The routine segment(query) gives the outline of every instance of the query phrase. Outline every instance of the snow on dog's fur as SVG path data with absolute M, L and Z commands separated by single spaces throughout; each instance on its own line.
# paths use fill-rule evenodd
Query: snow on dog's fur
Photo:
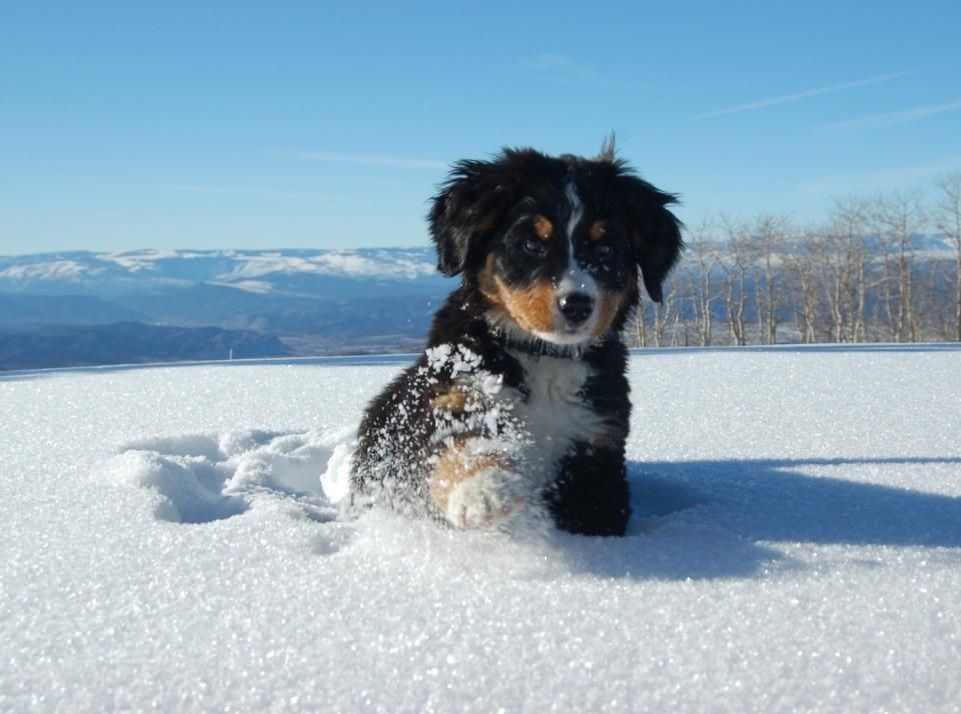
M 639 297 L 639 277 L 652 300 L 661 300 L 661 285 L 682 249 L 679 222 L 667 208 L 676 199 L 637 177 L 607 146 L 595 160 L 572 156 L 551 157 L 529 149 L 504 151 L 491 161 L 460 161 L 434 200 L 429 220 L 440 269 L 446 276 L 462 275 L 462 282 L 436 314 L 424 354 L 368 405 L 351 474 L 351 503 L 381 502 L 406 512 L 434 517 L 460 527 L 491 527 L 525 510 L 543 510 L 561 529 L 582 534 L 622 535 L 631 512 L 624 451 L 630 416 L 625 347 L 619 334 Z

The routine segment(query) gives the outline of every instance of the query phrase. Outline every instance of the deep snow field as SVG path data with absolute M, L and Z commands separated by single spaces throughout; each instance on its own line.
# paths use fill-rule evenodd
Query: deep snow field
M 627 538 L 602 540 L 541 531 L 459 532 L 374 511 L 354 522 L 337 516 L 350 442 L 365 403 L 409 358 L 197 365 L 7 374 L 0 377 L 0 711 L 72 711 L 118 710 L 205 711 L 732 711 L 940 712 L 961 710 L 961 350 L 954 346 L 866 346 L 862 347 L 645 351 L 631 360 L 634 415 L 628 446 L 636 512 Z

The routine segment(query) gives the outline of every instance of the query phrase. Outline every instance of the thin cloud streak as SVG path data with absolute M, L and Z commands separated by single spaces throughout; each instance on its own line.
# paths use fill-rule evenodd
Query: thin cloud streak
M 428 159 L 376 155 L 372 156 L 344 154 L 332 152 L 286 152 L 279 154 L 285 157 L 313 161 L 343 163 L 362 165 L 383 166 L 397 168 L 439 170 L 445 170 L 450 167 L 448 162 Z
M 780 96 L 769 98 L 706 113 L 694 116 L 693 119 L 702 119 L 755 110 L 786 103 L 798 101 L 812 97 L 881 83 L 904 77 L 914 73 L 910 71 L 904 71 L 875 77 L 862 79 L 835 85 L 831 85 Z
M 643 85 L 639 82 L 626 81 L 610 79 L 591 67 L 576 62 L 565 55 L 553 53 L 542 53 L 533 59 L 525 60 L 524 65 L 529 69 L 546 75 L 553 81 L 566 84 L 572 84 L 591 85 L 597 87 L 624 88 L 636 88 Z
M 342 198 L 317 193 L 239 187 L 193 184 L 149 184 L 147 185 L 113 185 L 109 187 L 114 190 L 138 192 L 168 192 L 221 195 L 251 196 L 269 198 L 302 199 L 332 203 L 342 203 L 347 202 Z
M 936 114 L 961 109 L 961 99 L 947 104 L 922 107 L 910 110 L 866 117 L 823 125 L 815 127 L 814 131 L 819 134 L 828 134 L 854 132 L 894 125 L 908 123 L 921 120 Z
M 600 78 L 595 72 L 575 63 L 565 56 L 558 54 L 544 53 L 527 62 L 529 68 L 537 71 L 556 72 L 572 79 L 592 81 Z

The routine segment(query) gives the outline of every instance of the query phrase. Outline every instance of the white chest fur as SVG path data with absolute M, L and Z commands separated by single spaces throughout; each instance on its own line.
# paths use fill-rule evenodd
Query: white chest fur
M 583 399 L 581 392 L 591 372 L 590 366 L 577 360 L 513 353 L 525 371 L 525 382 L 529 391 L 526 398 L 515 404 L 514 414 L 523 421 L 534 443 L 537 459 L 545 468 L 545 475 L 552 475 L 558 460 L 564 456 L 575 441 L 593 442 L 604 430 L 604 421 Z

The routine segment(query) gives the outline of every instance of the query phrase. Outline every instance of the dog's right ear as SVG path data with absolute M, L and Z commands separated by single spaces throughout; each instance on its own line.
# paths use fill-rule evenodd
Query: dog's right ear
M 450 277 L 459 274 L 474 256 L 481 255 L 484 240 L 497 226 L 510 208 L 516 183 L 505 156 L 493 162 L 467 160 L 456 163 L 440 193 L 434 197 L 428 219 L 432 238 L 438 252 L 438 268 L 443 275 Z

